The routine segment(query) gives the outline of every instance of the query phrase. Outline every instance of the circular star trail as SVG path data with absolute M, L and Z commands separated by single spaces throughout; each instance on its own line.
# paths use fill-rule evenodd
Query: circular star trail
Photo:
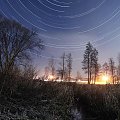
M 52 54 L 57 60 L 58 58 L 54 53 L 54 51 L 60 51 L 61 53 L 65 51 L 68 52 L 74 53 L 79 51 L 83 51 L 85 48 L 86 43 L 89 41 L 97 47 L 105 46 L 105 45 L 110 43 L 110 42 L 119 38 L 120 34 L 120 22 L 119 24 L 120 16 L 120 1 L 118 0 L 85 0 L 34 0 L 36 1 L 30 0 L 1 0 L 0 3 L 0 10 L 3 15 L 11 19 L 11 18 L 19 22 L 25 26 L 29 28 L 34 28 L 38 30 L 40 38 L 44 40 L 44 45 L 48 50 L 46 54 L 45 55 L 41 55 L 42 57 L 49 58 Z M 75 60 L 79 60 L 81 58 L 77 57 L 73 59 Z

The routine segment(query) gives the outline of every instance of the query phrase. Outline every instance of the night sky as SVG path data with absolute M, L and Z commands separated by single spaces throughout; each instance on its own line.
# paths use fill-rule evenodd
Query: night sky
M 117 57 L 120 50 L 120 0 L 0 0 L 0 13 L 10 19 L 13 19 L 19 22 L 25 26 L 31 29 L 32 28 L 36 29 L 39 33 L 40 38 L 44 41 L 45 46 L 45 50 L 38 56 L 34 56 L 34 63 L 38 70 L 42 73 L 46 65 L 48 60 L 51 56 L 55 59 L 56 63 L 57 68 L 60 61 L 60 57 L 64 52 L 69 53 L 71 52 L 73 57 L 73 74 L 74 76 L 77 70 L 81 71 L 82 65 L 83 55 L 86 43 L 89 41 L 98 49 L 99 53 L 99 61 L 102 65 L 106 61 L 111 57 L 117 61 Z

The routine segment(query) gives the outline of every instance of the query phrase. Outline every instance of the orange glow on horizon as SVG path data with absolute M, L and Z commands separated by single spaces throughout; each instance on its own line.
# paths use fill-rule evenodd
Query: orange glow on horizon
M 103 75 L 102 77 L 102 81 L 103 81 L 107 82 L 109 79 L 109 78 L 107 75 Z
M 49 75 L 48 79 L 53 80 L 54 78 L 54 76 L 53 75 Z
M 109 83 L 110 81 L 110 76 L 108 75 L 103 74 L 102 76 L 101 74 L 100 80 L 95 82 L 95 84 L 104 84 L 102 85 Z

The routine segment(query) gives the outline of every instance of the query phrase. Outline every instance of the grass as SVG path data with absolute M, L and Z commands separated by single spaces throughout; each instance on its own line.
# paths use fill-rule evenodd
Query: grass
M 7 120 L 11 119 L 14 120 L 18 119 L 23 120 L 63 120 L 71 120 L 73 119 L 71 113 L 71 108 L 73 104 L 73 98 L 72 91 L 71 87 L 64 84 L 58 83 L 44 82 L 40 81 L 40 82 L 31 87 L 32 86 L 19 86 L 13 94 L 9 97 L 1 96 L 0 99 L 0 119 L 4 119 Z
M 75 96 L 74 94 L 75 102 L 77 105 L 78 109 L 82 109 L 83 115 L 83 119 L 87 119 L 104 120 L 119 120 L 120 112 L 120 85 L 76 85 L 74 90 Z
M 5 95 L 1 95 L 0 98 L 0 119 L 9 120 L 9 119 L 16 120 L 16 119 L 25 120 L 73 120 L 73 117 L 71 113 L 71 109 L 74 107 L 78 107 L 77 108 L 82 114 L 83 119 L 81 120 L 120 120 L 120 85 L 82 85 L 74 83 L 69 83 L 59 82 L 61 83 L 53 82 L 45 82 L 41 81 L 39 82 L 35 82 L 34 84 L 28 85 L 26 84 L 18 85 L 15 90 L 10 97 L 6 97 Z

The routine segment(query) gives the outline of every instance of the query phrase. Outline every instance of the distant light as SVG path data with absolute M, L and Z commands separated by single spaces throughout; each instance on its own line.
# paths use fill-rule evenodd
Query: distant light
M 53 80 L 54 78 L 54 76 L 53 75 L 49 75 L 48 79 Z
M 62 82 L 64 80 L 58 79 L 57 78 L 56 82 Z
M 102 78 L 103 81 L 107 82 L 109 79 L 110 78 L 106 75 L 103 75 Z
M 44 81 L 48 81 L 46 78 Z
M 69 82 L 77 82 L 73 80 L 72 80 Z

